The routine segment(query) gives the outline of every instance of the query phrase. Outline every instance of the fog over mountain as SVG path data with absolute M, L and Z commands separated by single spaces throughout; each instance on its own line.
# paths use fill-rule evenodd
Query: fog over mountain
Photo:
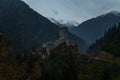
M 63 20 L 66 22 L 67 21 L 75 21 L 80 23 L 84 21 L 97 16 L 103 14 L 114 10 L 116 11 L 120 11 L 120 0 L 22 0 L 24 1 L 31 7 L 38 12 L 46 17 L 49 17 L 54 18 L 58 20 L 62 19 Z

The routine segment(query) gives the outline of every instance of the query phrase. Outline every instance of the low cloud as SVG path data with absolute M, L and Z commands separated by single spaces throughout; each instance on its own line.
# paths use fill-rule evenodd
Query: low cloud
M 65 20 L 73 20 L 79 22 L 80 22 L 84 21 L 88 19 L 99 15 L 113 10 L 120 11 L 120 0 L 22 0 L 29 4 L 32 8 L 41 14 L 47 17 L 51 17 L 53 18 L 60 19 L 58 18 Z

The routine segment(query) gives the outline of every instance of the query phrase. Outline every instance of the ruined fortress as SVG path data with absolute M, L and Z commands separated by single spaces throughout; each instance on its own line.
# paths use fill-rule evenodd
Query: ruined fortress
M 59 39 L 53 42 L 51 41 L 49 41 L 43 44 L 43 48 L 46 48 L 47 55 L 49 55 L 51 50 L 53 50 L 54 49 L 62 43 L 64 43 L 62 42 L 66 43 L 67 46 L 71 46 L 69 45 L 75 46 L 76 45 L 74 40 L 69 39 L 68 34 L 68 28 L 66 27 L 62 27 L 59 31 Z

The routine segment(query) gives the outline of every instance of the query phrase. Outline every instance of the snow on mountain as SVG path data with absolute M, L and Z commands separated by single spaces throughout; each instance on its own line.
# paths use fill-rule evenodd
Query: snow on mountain
M 59 19 L 49 18 L 50 21 L 57 25 L 61 27 L 65 27 L 64 26 L 69 28 L 78 26 L 80 24 L 78 22 L 74 21 L 65 21 L 61 19 L 57 20 Z

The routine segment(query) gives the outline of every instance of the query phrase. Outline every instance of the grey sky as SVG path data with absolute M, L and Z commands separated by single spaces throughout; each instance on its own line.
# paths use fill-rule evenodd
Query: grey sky
M 76 21 L 80 23 L 90 18 L 98 16 L 98 15 L 106 13 L 110 11 L 120 11 L 120 0 L 22 0 L 29 4 L 31 8 L 32 8 L 41 14 L 46 17 L 51 17 L 59 20 L 60 19 L 64 20 L 65 21 Z

